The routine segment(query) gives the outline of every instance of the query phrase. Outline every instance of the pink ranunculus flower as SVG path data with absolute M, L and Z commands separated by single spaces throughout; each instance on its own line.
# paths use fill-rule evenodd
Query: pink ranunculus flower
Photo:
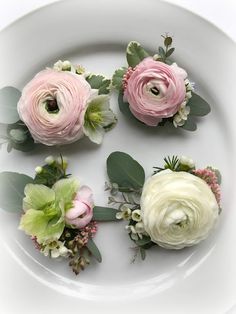
M 38 73 L 24 88 L 18 104 L 18 110 L 20 118 L 26 125 L 35 141 L 50 146 L 54 145 L 71 143 L 79 139 L 83 136 L 83 129 L 84 117 L 88 100 L 91 94 L 91 88 L 84 77 L 67 71 L 58 71 L 51 69 L 47 69 Z
M 85 227 L 91 220 L 93 216 L 93 206 L 94 208 L 93 195 L 92 190 L 87 186 L 82 186 L 76 195 L 76 196 L 73 202 L 73 207 L 66 211 L 65 218 L 66 223 L 75 227 L 79 229 Z
M 151 57 L 147 57 L 142 62 L 138 64 L 132 72 L 130 72 L 129 77 L 126 83 L 124 93 L 124 100 L 128 102 L 130 106 L 130 109 L 134 116 L 139 120 L 150 126 L 156 126 L 164 118 L 172 117 L 179 109 L 185 98 L 186 92 L 185 81 L 187 74 L 183 69 L 177 66 L 177 64 L 168 65 L 162 62 L 156 61 Z

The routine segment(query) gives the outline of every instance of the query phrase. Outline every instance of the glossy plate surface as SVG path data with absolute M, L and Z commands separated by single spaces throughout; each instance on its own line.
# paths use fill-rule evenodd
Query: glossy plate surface
M 94 190 L 96 204 L 106 205 L 108 195 L 104 194 L 104 184 L 106 180 L 105 163 L 106 159 L 111 152 L 116 150 L 128 152 L 144 166 L 147 176 L 151 175 L 153 166 L 162 164 L 163 156 L 177 154 L 191 156 L 201 168 L 210 164 L 219 168 L 223 176 L 222 192 L 223 196 L 222 204 L 223 210 L 218 227 L 206 241 L 197 246 L 176 252 L 156 248 L 147 252 L 147 259 L 143 262 L 130 263 L 133 255 L 132 246 L 122 223 L 104 223 L 99 225 L 99 231 L 95 239 L 103 255 L 103 263 L 93 265 L 78 277 L 73 275 L 65 262 L 55 262 L 44 257 L 35 250 L 30 240 L 21 232 L 17 230 L 19 217 L 0 212 L 1 257 L 0 274 L 5 286 L 0 288 L 3 309 L 27 313 L 45 313 L 46 309 L 51 307 L 53 313 L 71 312 L 76 309 L 102 313 L 144 313 L 212 313 L 216 314 L 233 313 L 236 296 L 236 264 L 235 241 L 236 236 L 235 185 L 235 117 L 236 113 L 234 87 L 236 66 L 235 62 L 236 48 L 234 43 L 218 29 L 199 17 L 185 10 L 157 0 L 121 0 L 117 1 L 103 0 L 90 0 L 82 1 L 70 0 L 60 2 L 36 11 L 13 24 L 0 33 L 1 48 L 0 53 L 0 87 L 11 85 L 21 89 L 32 76 L 46 66 L 50 66 L 59 59 L 67 59 L 85 66 L 87 70 L 111 76 L 115 69 L 126 64 L 125 55 L 126 44 L 131 40 L 140 41 L 147 49 L 154 50 L 161 42 L 161 35 L 167 32 L 174 36 L 175 59 L 178 64 L 186 69 L 191 79 L 196 82 L 197 91 L 211 103 L 212 113 L 198 122 L 198 130 L 193 133 L 179 130 L 139 128 L 120 113 L 117 107 L 117 95 L 113 92 L 111 104 L 119 119 L 117 127 L 106 135 L 103 145 L 97 146 L 84 139 L 75 144 L 58 148 L 40 148 L 29 154 L 14 151 L 9 155 L 2 148 L 0 170 L 19 171 L 33 176 L 33 170 L 48 155 L 61 153 L 69 158 L 70 166 L 69 171 Z M 9 298 L 14 295 L 15 303 L 9 303 Z

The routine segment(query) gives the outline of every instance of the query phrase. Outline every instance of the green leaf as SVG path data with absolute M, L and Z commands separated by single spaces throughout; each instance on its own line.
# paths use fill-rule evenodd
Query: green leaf
M 13 124 L 9 124 L 7 128 L 7 133 L 9 138 L 9 142 L 11 145 L 11 147 L 15 149 L 20 151 L 27 152 L 32 151 L 35 147 L 35 143 L 28 129 L 25 124 L 21 121 L 20 120 Z
M 187 104 L 190 108 L 190 115 L 197 116 L 204 116 L 210 113 L 211 109 L 209 104 L 202 98 L 198 95 L 192 92 L 192 96 L 188 102 Z
M 0 89 L 0 123 L 9 124 L 16 123 L 19 119 L 19 117 L 17 109 L 17 104 L 21 96 L 21 92 L 17 89 L 13 87 L 9 86 Z
M 135 41 L 131 41 L 128 45 L 127 47 L 126 54 L 128 64 L 133 68 L 137 65 L 144 59 L 150 55 L 145 51 L 145 50 L 139 43 Z
M 92 89 L 98 89 L 98 94 L 108 94 L 110 92 L 110 88 L 111 80 L 105 78 L 104 76 L 100 75 L 90 74 L 86 79 L 87 81 L 90 85 Z
M 126 67 L 122 67 L 122 68 L 117 69 L 113 75 L 112 80 L 112 86 L 114 86 L 117 90 L 121 90 L 123 85 L 123 77 L 126 72 L 127 72 L 127 68 Z
M 129 103 L 125 102 L 124 103 L 123 97 L 123 93 L 121 90 L 118 96 L 118 102 L 120 111 L 130 119 L 136 122 L 141 123 L 138 119 L 136 119 L 134 115 L 131 112 L 129 108 Z
M 102 261 L 102 257 L 100 252 L 93 240 L 90 238 L 87 243 L 86 246 L 87 248 L 90 252 L 96 259 L 100 264 Z
M 0 175 L 0 207 L 4 210 L 11 212 L 15 212 L 22 211 L 23 206 L 24 190 L 26 185 L 33 182 L 32 178 L 26 175 L 18 173 L 12 172 L 1 172 Z
M 145 245 L 150 243 L 151 242 L 152 242 L 150 238 L 151 237 L 144 236 L 143 238 L 135 241 L 135 243 L 139 246 L 145 246 Z
M 189 115 L 186 122 L 185 123 L 181 128 L 182 128 L 189 131 L 195 131 L 197 128 L 197 126 L 192 116 L 190 115 Z
M 140 246 L 140 251 L 141 259 L 144 260 L 145 260 L 146 256 L 146 250 L 141 247 Z
M 107 160 L 107 171 L 109 178 L 112 183 L 117 183 L 121 187 L 130 187 L 136 189 L 142 188 L 145 180 L 145 173 L 143 167 L 135 160 L 129 155 L 125 153 L 116 151 L 110 154 Z
M 166 58 L 166 54 L 164 49 L 161 47 L 158 48 L 158 53 L 161 57 L 161 58 L 165 59 Z
M 117 210 L 113 208 L 105 207 L 95 206 L 93 209 L 93 220 L 100 221 L 117 221 L 116 214 L 118 212 Z
M 43 171 L 35 176 L 34 180 L 34 184 L 43 184 L 49 187 L 51 187 L 59 180 L 67 177 L 63 168 L 58 163 L 54 163 L 51 165 L 45 165 L 41 168 L 43 168 Z
M 175 50 L 175 48 L 172 48 L 168 50 L 166 54 L 166 57 L 170 57 L 173 53 Z

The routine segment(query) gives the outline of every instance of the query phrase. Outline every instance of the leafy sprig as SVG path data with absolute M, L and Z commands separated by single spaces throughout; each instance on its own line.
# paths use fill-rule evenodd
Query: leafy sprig
M 191 172 L 195 169 L 195 165 L 194 164 L 186 163 L 183 160 L 182 162 L 183 156 L 181 160 L 181 158 L 175 155 L 171 156 L 173 157 L 168 156 L 164 158 L 164 166 L 162 167 L 152 167 L 155 169 L 153 173 L 153 175 L 154 175 L 164 170 L 168 169 L 175 172 L 182 171 Z
M 162 35 L 162 36 L 164 40 L 164 47 L 160 46 L 159 46 L 158 50 L 158 54 L 155 60 L 160 61 L 169 64 L 173 63 L 168 59 L 172 54 L 173 54 L 175 50 L 172 46 L 173 39 L 167 33 L 166 35 Z
M 140 254 L 142 260 L 146 258 L 145 250 L 155 245 L 145 231 L 142 223 L 140 207 L 140 199 L 141 193 L 145 179 L 145 174 L 144 170 L 140 164 L 130 156 L 128 154 L 121 152 L 114 152 L 107 158 L 107 171 L 110 182 L 106 184 L 106 189 L 111 194 L 108 198 L 108 203 L 118 208 L 118 210 L 116 215 L 117 219 L 122 219 L 128 222 L 126 228 L 127 229 L 131 240 L 135 243 L 135 253 L 132 262 L 136 259 L 136 257 Z

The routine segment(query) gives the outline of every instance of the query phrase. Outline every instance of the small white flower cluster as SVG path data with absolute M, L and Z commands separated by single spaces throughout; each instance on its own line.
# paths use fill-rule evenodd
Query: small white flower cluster
M 68 256 L 71 251 L 65 247 L 64 243 L 58 240 L 54 240 L 56 241 L 51 241 L 47 243 L 47 242 L 42 245 L 41 252 L 46 256 L 50 256 L 51 258 L 68 257 Z
M 190 108 L 187 104 L 189 100 L 192 96 L 192 92 L 194 89 L 194 83 L 191 83 L 187 78 L 185 81 L 186 90 L 186 94 L 184 102 L 181 105 L 179 110 L 175 115 L 173 118 L 173 123 L 176 128 L 179 127 L 183 126 L 186 122 L 189 114 L 190 112 Z
M 61 157 L 58 157 L 56 160 L 53 156 L 49 156 L 45 158 L 45 163 L 50 166 L 51 165 L 53 165 L 56 161 L 61 167 L 62 165 L 62 167 L 65 171 L 68 165 L 68 161 L 66 157 L 65 158 L 64 156 L 62 160 Z M 41 174 L 43 171 L 43 167 L 39 166 L 38 165 L 35 169 L 36 174 Z
M 59 60 L 54 64 L 53 69 L 57 71 L 69 71 L 73 73 L 82 74 L 80 75 L 85 74 L 85 69 L 80 65 L 79 65 L 76 67 L 75 68 L 71 62 L 67 60 L 64 61 L 60 60 Z
M 59 60 L 54 64 L 53 69 L 59 71 L 71 71 L 71 70 L 73 67 L 70 61 L 66 60 L 65 61 Z
M 122 205 L 120 209 L 120 213 L 119 211 L 116 215 L 117 220 L 118 219 L 122 219 L 128 221 L 132 220 L 134 223 L 135 224 L 130 224 L 125 227 L 125 228 L 131 235 L 132 240 L 136 241 L 143 238 L 144 235 L 147 235 L 146 230 L 145 232 L 144 226 L 142 220 L 141 214 L 141 210 L 137 209 L 133 210 L 133 211 L 126 205 Z

